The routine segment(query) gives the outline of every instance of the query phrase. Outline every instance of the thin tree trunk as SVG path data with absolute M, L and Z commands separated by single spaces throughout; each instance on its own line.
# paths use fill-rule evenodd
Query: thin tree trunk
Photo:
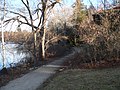
M 4 36 L 3 25 L 3 21 L 1 22 L 2 26 L 2 56 L 3 68 L 5 67 L 5 49 Z
M 44 27 L 44 30 L 42 40 L 42 58 L 44 61 L 45 57 L 45 39 L 46 31 Z
M 33 32 L 34 40 L 34 55 L 33 53 L 34 57 L 34 68 L 35 66 L 37 61 L 36 52 L 36 32 Z
M 46 25 L 45 27 L 46 21 L 46 17 L 47 5 L 46 7 L 47 3 L 47 0 L 45 1 L 43 1 L 43 7 L 42 5 L 43 9 L 43 13 L 42 11 L 43 18 L 42 23 L 42 30 L 41 28 L 42 32 L 42 43 L 41 41 L 42 45 L 41 43 L 42 47 L 41 45 L 42 50 L 42 54 L 41 52 L 42 56 L 42 60 L 46 59 L 45 58 L 45 43 L 46 29 Z
M 5 15 L 5 0 L 4 1 L 4 7 L 3 16 L 1 21 L 2 31 L 2 51 L 3 63 L 3 69 L 5 66 L 5 49 L 4 36 L 4 31 L 3 27 Z
M 46 36 L 45 38 L 46 34 L 46 26 L 47 14 L 46 16 L 47 12 L 47 11 L 50 7 L 49 5 L 47 8 L 47 4 L 49 0 L 41 0 L 42 2 L 42 26 L 41 24 L 42 28 L 41 26 L 40 36 L 42 37 L 41 42 L 39 46 L 39 50 L 41 50 L 42 59 L 44 60 L 45 58 L 45 42 Z M 51 4 L 51 10 L 53 8 L 55 4 L 59 2 L 59 0 L 57 0 L 57 1 Z M 39 56 L 40 56 L 40 55 L 39 54 Z

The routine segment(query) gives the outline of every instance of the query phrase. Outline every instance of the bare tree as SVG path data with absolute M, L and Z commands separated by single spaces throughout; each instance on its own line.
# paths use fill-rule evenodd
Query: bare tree
M 43 0 L 39 1 L 36 5 L 37 5 L 36 8 L 31 8 L 30 2 L 31 2 L 33 1 L 25 0 L 21 0 L 21 2 L 22 2 L 24 6 L 26 11 L 27 11 L 27 14 L 23 13 L 22 14 L 19 10 L 15 12 L 15 11 L 10 10 L 6 10 L 6 11 L 15 15 L 15 17 L 8 19 L 3 23 L 7 23 L 13 20 L 14 21 L 16 21 L 20 23 L 20 25 L 25 24 L 31 27 L 32 29 L 32 31 L 34 39 L 34 58 L 35 62 L 37 60 L 36 53 L 37 42 L 39 42 L 39 61 L 42 57 L 43 60 L 45 57 L 45 38 L 47 30 L 46 29 L 46 24 L 49 17 L 51 11 L 56 4 L 60 2 L 60 0 Z M 39 36 L 40 38 L 38 41 L 36 38 L 38 34 L 39 32 Z

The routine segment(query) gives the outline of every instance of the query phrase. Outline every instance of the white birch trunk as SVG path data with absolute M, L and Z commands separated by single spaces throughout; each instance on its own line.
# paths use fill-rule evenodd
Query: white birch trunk
M 3 68 L 5 67 L 5 49 L 4 36 L 4 25 L 3 27 L 4 23 L 5 11 L 5 0 L 4 1 L 4 7 L 3 16 L 1 22 L 1 24 L 2 28 L 1 26 L 2 32 L 2 56 Z
M 4 32 L 3 25 L 4 19 L 1 23 L 2 27 L 2 56 L 3 68 L 5 67 L 5 49 L 4 36 Z
M 45 55 L 45 41 L 46 29 L 44 28 L 42 40 L 42 57 L 44 61 Z

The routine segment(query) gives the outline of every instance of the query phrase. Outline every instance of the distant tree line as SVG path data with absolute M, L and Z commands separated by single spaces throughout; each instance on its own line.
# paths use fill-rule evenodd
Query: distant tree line
M 24 31 L 22 32 L 13 32 L 5 31 L 4 34 L 5 41 L 6 43 L 9 42 L 18 43 L 19 44 L 25 42 L 29 37 L 33 37 L 32 36 L 31 32 Z M 0 31 L 0 35 L 1 37 L 1 33 Z M 1 38 L 0 36 L 0 40 L 1 42 Z

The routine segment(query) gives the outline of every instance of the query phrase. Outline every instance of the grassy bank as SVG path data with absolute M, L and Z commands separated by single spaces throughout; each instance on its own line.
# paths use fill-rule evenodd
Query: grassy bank
M 54 78 L 49 80 L 48 82 L 38 89 L 36 90 L 120 90 L 120 66 L 119 68 L 115 68 L 101 69 L 88 69 L 90 70 L 86 69 L 77 69 L 67 70 L 54 77 Z

